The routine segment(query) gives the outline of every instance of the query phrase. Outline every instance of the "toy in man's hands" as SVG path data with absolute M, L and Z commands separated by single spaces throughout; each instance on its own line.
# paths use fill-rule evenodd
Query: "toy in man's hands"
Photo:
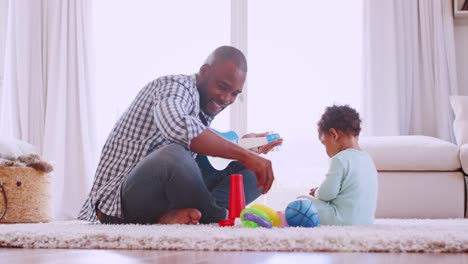
M 235 131 L 221 132 L 218 131 L 214 129 L 212 129 L 214 132 L 226 139 L 247 149 L 251 149 L 253 148 L 262 146 L 274 141 L 275 141 L 281 138 L 280 137 L 278 133 L 271 133 L 264 137 L 259 137 L 239 138 L 239 137 Z
M 271 133 L 266 136 L 262 137 L 258 137 L 240 138 L 235 131 L 221 132 L 211 128 L 212 131 L 226 139 L 236 144 L 237 144 L 246 149 L 251 149 L 262 146 L 280 139 L 279 133 Z M 217 170 L 221 170 L 225 169 L 232 160 L 215 157 L 207 156 L 208 159 L 212 167 Z

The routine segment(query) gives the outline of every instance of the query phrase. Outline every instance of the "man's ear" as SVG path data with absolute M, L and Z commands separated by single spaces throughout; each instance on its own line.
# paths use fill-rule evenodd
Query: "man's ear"
M 211 65 L 207 64 L 203 64 L 200 68 L 199 73 L 199 77 L 200 75 L 201 80 L 206 80 L 208 77 L 209 73 L 211 69 Z
M 339 137 L 339 135 L 338 131 L 334 128 L 330 128 L 328 134 L 329 132 L 329 134 L 333 139 L 337 141 Z

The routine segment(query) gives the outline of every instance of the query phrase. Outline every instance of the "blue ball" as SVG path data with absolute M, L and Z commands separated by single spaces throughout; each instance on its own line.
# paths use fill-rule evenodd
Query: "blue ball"
M 285 217 L 287 222 L 289 226 L 298 227 L 316 227 L 319 223 L 318 211 L 311 200 L 305 199 L 298 199 L 300 200 L 295 200 L 289 203 L 285 211 Z

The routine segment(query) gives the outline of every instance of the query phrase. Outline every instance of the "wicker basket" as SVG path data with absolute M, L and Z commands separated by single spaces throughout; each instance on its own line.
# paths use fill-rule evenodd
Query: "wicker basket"
M 35 169 L 27 167 L 0 167 L 0 218 L 5 211 L 4 216 L 0 219 L 0 223 L 24 223 L 47 222 L 52 220 L 50 192 L 50 176 L 47 174 Z

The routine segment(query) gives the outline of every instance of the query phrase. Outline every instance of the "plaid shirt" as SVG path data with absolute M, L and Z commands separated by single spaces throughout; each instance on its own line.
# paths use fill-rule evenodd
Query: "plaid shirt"
M 200 104 L 195 75 L 173 75 L 159 78 L 151 82 L 142 89 L 130 106 L 118 121 L 111 132 L 103 148 L 91 191 L 77 218 L 89 221 L 97 221 L 95 210 L 96 205 L 106 215 L 123 218 L 121 206 L 121 187 L 124 180 L 135 165 L 151 152 L 163 146 L 173 143 L 183 145 L 186 149 L 190 149 L 191 140 L 205 130 L 207 126 L 203 124 L 199 117 L 200 112 Z M 212 118 L 203 114 L 209 124 Z

